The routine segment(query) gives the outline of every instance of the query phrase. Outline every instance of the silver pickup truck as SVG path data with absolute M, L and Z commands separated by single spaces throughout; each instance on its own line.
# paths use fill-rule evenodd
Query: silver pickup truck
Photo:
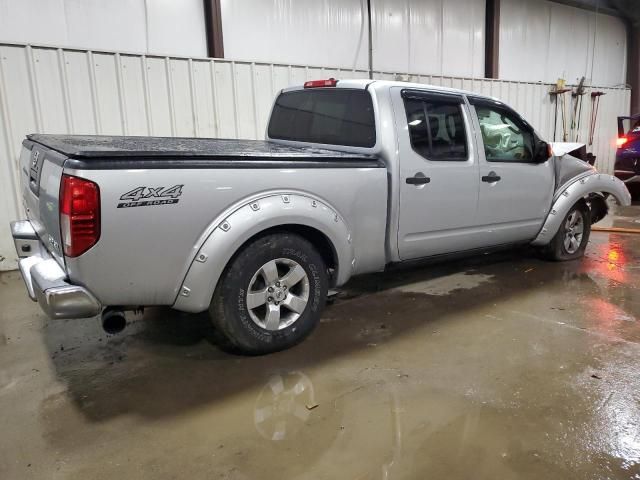
M 342 285 L 354 275 L 380 271 L 393 264 L 461 252 L 473 253 L 507 245 L 530 244 L 542 247 L 553 260 L 570 260 L 583 256 L 592 224 L 606 215 L 608 195 L 627 206 L 630 194 L 619 179 L 600 173 L 582 160 L 555 152 L 518 113 L 500 101 L 468 92 L 400 82 L 328 79 L 282 90 L 275 100 L 264 141 L 178 138 L 31 135 L 22 143 L 21 174 L 26 220 L 11 224 L 21 271 L 30 297 L 52 318 L 80 318 L 101 315 L 105 330 L 113 332 L 125 327 L 124 310 L 162 304 L 184 312 L 208 312 L 225 346 L 246 354 L 261 354 L 289 347 L 308 335 L 319 320 L 328 289 Z

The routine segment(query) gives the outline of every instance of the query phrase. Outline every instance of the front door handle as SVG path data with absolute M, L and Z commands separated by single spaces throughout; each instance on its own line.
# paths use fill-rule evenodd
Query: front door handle
M 492 183 L 496 182 L 501 180 L 501 177 L 497 175 L 494 171 L 492 171 L 486 176 L 482 176 L 481 179 L 483 182 Z
M 406 178 L 406 183 L 412 185 L 423 185 L 429 183 L 430 183 L 430 178 L 425 176 L 423 172 L 417 172 L 414 177 L 410 177 Z

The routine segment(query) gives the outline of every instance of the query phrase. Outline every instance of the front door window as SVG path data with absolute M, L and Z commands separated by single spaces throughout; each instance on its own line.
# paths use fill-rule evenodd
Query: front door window
M 483 141 L 486 160 L 490 162 L 532 162 L 534 157 L 534 138 L 532 132 L 514 115 L 506 109 L 491 106 L 475 105 Z

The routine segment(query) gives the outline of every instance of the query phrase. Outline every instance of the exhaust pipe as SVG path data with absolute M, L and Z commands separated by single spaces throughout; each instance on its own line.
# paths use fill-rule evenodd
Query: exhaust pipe
M 109 307 L 103 311 L 101 322 L 102 321 L 102 329 L 107 333 L 113 335 L 117 334 L 123 331 L 126 326 L 126 318 L 123 310 L 115 308 Z

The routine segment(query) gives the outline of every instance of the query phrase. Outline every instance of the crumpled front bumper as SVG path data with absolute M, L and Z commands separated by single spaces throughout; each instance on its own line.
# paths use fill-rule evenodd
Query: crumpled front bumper
M 100 302 L 86 288 L 68 283 L 66 272 L 47 251 L 40 241 L 34 229 L 29 221 L 11 222 L 11 231 L 19 258 L 19 268 L 27 289 L 30 298 L 38 302 L 43 311 L 51 318 L 83 318 L 97 316 L 103 310 Z

